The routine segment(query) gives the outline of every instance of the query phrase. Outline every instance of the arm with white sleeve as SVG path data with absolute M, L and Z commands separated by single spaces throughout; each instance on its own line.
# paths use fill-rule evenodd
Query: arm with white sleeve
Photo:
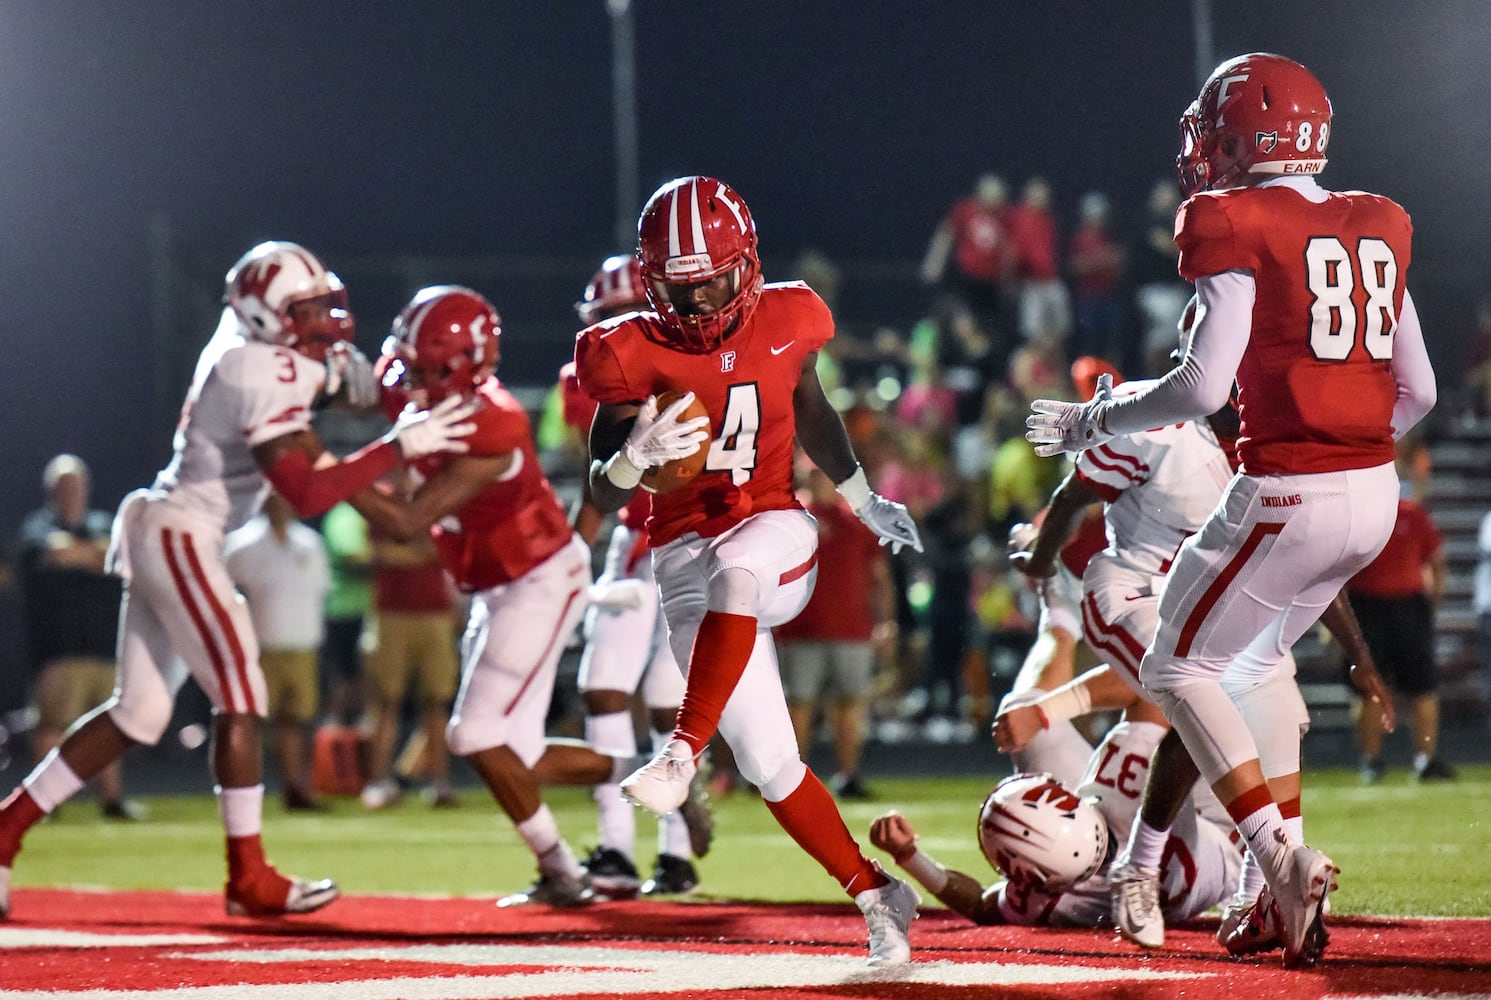
M 1431 410 L 1438 398 L 1435 374 L 1428 356 L 1419 319 L 1411 297 L 1405 288 L 1402 309 L 1394 336 L 1390 369 L 1397 383 L 1397 395 L 1392 418 L 1393 437 L 1398 440 Z
M 1037 399 L 1028 418 L 1026 438 L 1036 445 L 1036 453 L 1043 457 L 1095 447 L 1114 437 L 1212 414 L 1227 402 L 1251 334 L 1252 314 L 1256 291 L 1252 273 L 1235 269 L 1196 280 L 1198 304 L 1190 341 L 1180 364 L 1148 388 L 1117 400 L 1095 399 L 1082 404 Z

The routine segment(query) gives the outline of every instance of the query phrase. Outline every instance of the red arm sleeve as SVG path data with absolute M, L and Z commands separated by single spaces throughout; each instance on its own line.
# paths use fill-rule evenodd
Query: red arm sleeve
M 332 465 L 320 469 L 314 468 L 308 455 L 295 447 L 281 454 L 264 473 L 275 489 L 290 502 L 300 516 L 309 517 L 323 513 L 339 502 L 369 486 L 395 467 L 398 461 L 398 450 L 391 442 L 379 441 Z

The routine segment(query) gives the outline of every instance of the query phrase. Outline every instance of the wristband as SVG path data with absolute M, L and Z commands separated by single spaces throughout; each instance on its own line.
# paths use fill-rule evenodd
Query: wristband
M 940 863 L 914 847 L 911 855 L 903 861 L 897 858 L 898 864 L 934 895 L 940 894 L 945 888 L 949 880 L 947 870 Z
M 632 490 L 638 486 L 642 477 L 642 471 L 626 457 L 624 451 L 618 451 L 603 465 L 602 470 L 604 477 L 617 487 L 624 490 Z
M 1091 710 L 1091 695 L 1084 684 L 1068 684 L 1056 689 L 1040 701 L 1036 707 L 1041 710 L 1048 729 L 1051 723 L 1065 721 L 1088 714 Z
M 849 504 L 852 510 L 858 511 L 870 503 L 872 495 L 866 476 L 861 466 L 856 466 L 854 472 L 842 482 L 836 485 L 836 490 Z

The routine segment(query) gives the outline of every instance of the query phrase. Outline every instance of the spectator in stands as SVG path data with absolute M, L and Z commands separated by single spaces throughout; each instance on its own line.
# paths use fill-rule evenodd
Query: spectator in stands
M 1170 354 L 1175 349 L 1177 325 L 1192 293 L 1190 285 L 1178 276 L 1179 251 L 1174 242 L 1175 217 L 1181 198 L 1174 179 L 1161 179 L 1151 189 L 1146 220 L 1128 256 L 1136 306 L 1140 317 L 1140 338 L 1133 357 L 1109 358 L 1124 371 L 1150 377 L 1157 377 L 1171 369 Z
M 1469 339 L 1465 360 L 1463 416 L 1471 420 L 1491 417 L 1491 297 L 1480 299 L 1476 308 L 1476 325 Z
M 431 804 L 440 809 L 458 804 L 451 787 L 445 732 L 460 670 L 456 642 L 458 627 L 456 607 L 439 556 L 427 532 L 400 543 L 374 528 L 371 532 L 373 555 L 374 610 L 366 628 L 365 693 L 374 722 L 369 747 L 369 780 L 360 797 L 364 808 L 379 809 L 399 799 L 402 790 L 391 771 L 403 705 L 412 688 L 417 694 L 417 728 L 423 733 L 422 772 L 429 783 Z M 396 475 L 400 492 L 408 492 L 407 474 L 400 470 Z
M 1008 190 L 1003 178 L 987 172 L 979 178 L 974 194 L 955 203 L 934 232 L 923 261 L 922 276 L 926 283 L 938 287 L 973 311 L 980 325 L 1002 340 L 1006 333 L 1005 312 L 1009 307 L 1016 266 L 1013 241 L 1009 229 Z
M 17 564 L 31 669 L 35 677 L 35 705 L 38 717 L 33 740 L 34 759 L 38 762 L 54 749 L 67 726 L 90 709 L 108 700 L 113 693 L 115 644 L 121 593 L 121 580 L 105 571 L 105 559 L 113 518 L 109 512 L 89 509 L 89 469 L 77 455 L 59 454 L 48 462 L 42 476 L 47 505 L 31 513 L 23 522 L 18 541 Z M 145 818 L 143 807 L 122 798 L 120 761 L 114 761 L 97 774 L 96 785 L 104 817 L 130 820 Z
M 800 751 L 806 759 L 812 746 L 816 716 L 820 709 L 831 721 L 834 734 L 836 771 L 828 786 L 839 799 L 867 799 L 872 796 L 860 778 L 859 768 L 877 660 L 893 649 L 896 623 L 888 560 L 875 535 L 863 526 L 822 471 L 799 460 L 800 500 L 817 521 L 819 578 L 814 594 L 798 617 L 774 630 L 782 675 Z
M 1057 228 L 1051 207 L 1051 189 L 1043 177 L 1030 178 L 1022 190 L 1021 201 L 1008 212 L 1009 224 L 1015 245 L 1016 272 L 1019 283 L 1019 329 L 1026 343 L 1063 343 L 1071 324 L 1071 312 L 1068 291 L 1060 275 Z
M 1455 772 L 1438 757 L 1439 713 L 1435 656 L 1435 607 L 1443 594 L 1447 575 L 1443 539 L 1426 509 L 1407 495 L 1399 501 L 1396 524 L 1387 543 L 1375 560 L 1348 581 L 1347 592 L 1374 660 L 1390 687 L 1409 701 L 1408 717 L 1414 746 L 1413 768 L 1421 781 L 1450 780 Z M 1382 756 L 1383 728 L 1380 709 L 1364 701 L 1360 706 L 1358 733 L 1363 756 L 1361 775 L 1364 782 L 1375 783 L 1387 773 Z
M 225 539 L 223 559 L 236 587 L 244 595 L 260 646 L 260 660 L 265 676 L 275 759 L 281 775 L 283 800 L 286 810 L 319 810 L 309 782 L 308 728 L 317 713 L 319 701 L 318 657 L 325 630 L 322 608 L 331 582 L 327 556 L 318 532 L 299 522 L 294 507 L 278 493 L 269 493 L 260 514 Z
M 1480 680 L 1483 696 L 1491 693 L 1491 510 L 1480 519 L 1478 531 L 1478 556 L 1473 578 L 1473 608 L 1477 616 L 1477 662 L 1480 669 Z
M 350 504 L 342 503 L 332 508 L 322 520 L 321 532 L 329 561 L 332 582 L 325 603 L 325 639 L 322 649 L 322 676 L 327 689 L 327 718 L 341 724 L 356 724 L 360 719 L 364 706 L 362 637 L 372 598 L 372 548 L 366 520 Z
M 910 338 L 909 354 L 915 370 L 913 385 L 924 384 L 939 393 L 952 393 L 954 405 L 953 417 L 957 426 L 966 426 L 977 422 L 983 405 L 983 393 L 988 382 L 1001 376 L 1008 361 L 1009 346 L 1006 340 L 982 326 L 976 313 L 958 299 L 944 298 L 935 303 L 932 313 L 914 326 Z
M 1072 355 L 1096 355 L 1116 362 L 1124 360 L 1126 346 L 1123 342 L 1124 308 L 1119 292 L 1125 254 L 1109 232 L 1110 206 L 1108 198 L 1100 192 L 1092 191 L 1082 196 L 1079 213 L 1080 222 L 1072 237 L 1067 258 L 1067 269 L 1071 279 L 1075 332 Z

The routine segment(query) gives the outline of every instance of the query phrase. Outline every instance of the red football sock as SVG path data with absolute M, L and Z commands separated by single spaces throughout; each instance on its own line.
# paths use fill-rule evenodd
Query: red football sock
M 720 717 L 748 662 L 754 646 L 758 622 L 756 618 L 711 610 L 705 613 L 697 632 L 691 655 L 685 692 L 678 714 L 673 737 L 688 743 L 696 756 L 700 754 L 716 732 Z
M 229 878 L 229 882 L 239 882 L 268 866 L 260 836 L 256 834 L 248 836 L 226 838 L 226 847 Z
M 784 830 L 839 883 L 851 897 L 865 890 L 885 885 L 888 880 L 878 866 L 864 856 L 844 822 L 830 793 L 809 768 L 798 787 L 782 801 L 765 803 Z
M 12 865 L 15 856 L 20 850 L 22 838 L 29 829 L 43 818 L 44 813 L 26 788 L 22 786 L 15 789 L 0 807 L 0 866 L 8 867 Z

